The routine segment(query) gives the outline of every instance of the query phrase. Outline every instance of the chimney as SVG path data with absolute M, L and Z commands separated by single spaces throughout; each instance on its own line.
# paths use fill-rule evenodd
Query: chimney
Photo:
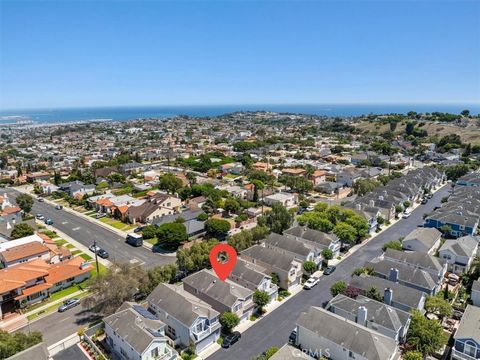
M 383 201 L 384 200 L 384 196 L 382 195 L 380 195 L 379 198 L 380 201 Z
M 398 283 L 398 277 L 399 273 L 398 269 L 394 268 L 391 268 L 389 274 L 389 280 L 396 283 L 397 281 Z
M 369 202 L 369 206 L 372 207 L 374 207 L 375 203 L 375 202 L 372 198 Z
M 366 326 L 367 317 L 368 311 L 366 307 L 362 306 L 361 305 L 358 309 L 357 316 L 357 323 L 363 326 Z
M 393 296 L 393 292 L 391 288 L 386 288 L 384 291 L 384 303 L 388 305 L 391 305 Z

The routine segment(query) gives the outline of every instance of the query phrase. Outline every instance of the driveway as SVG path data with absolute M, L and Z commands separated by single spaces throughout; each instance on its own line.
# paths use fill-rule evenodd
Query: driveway
M 212 360 L 249 360 L 257 356 L 267 349 L 273 346 L 280 347 L 287 343 L 289 334 L 295 327 L 296 322 L 301 312 L 305 311 L 311 306 L 317 306 L 321 307 L 323 303 L 331 299 L 330 288 L 333 283 L 340 280 L 349 281 L 353 270 L 364 265 L 368 261 L 381 254 L 383 245 L 387 242 L 405 236 L 423 222 L 422 214 L 432 211 L 434 207 L 440 205 L 441 198 L 448 195 L 449 185 L 440 189 L 426 205 L 421 205 L 414 210 L 409 218 L 401 220 L 371 240 L 364 246 L 339 264 L 336 271 L 331 276 L 323 276 L 316 287 L 308 291 L 303 291 L 263 318 L 258 320 L 255 324 L 243 333 L 241 340 L 229 349 L 220 349 L 207 359 Z
M 148 268 L 158 265 L 162 265 L 175 262 L 176 258 L 155 253 L 143 247 L 134 248 L 126 243 L 124 238 L 109 230 L 72 213 L 62 210 L 57 210 L 51 205 L 45 202 L 39 202 L 35 199 L 31 214 L 40 213 L 54 221 L 53 226 L 82 244 L 87 247 L 93 244 L 95 239 L 98 245 L 110 254 L 109 261 L 128 262 L 143 265 Z M 6 192 L 9 196 L 12 202 L 21 193 L 12 188 L 5 188 L 0 192 Z

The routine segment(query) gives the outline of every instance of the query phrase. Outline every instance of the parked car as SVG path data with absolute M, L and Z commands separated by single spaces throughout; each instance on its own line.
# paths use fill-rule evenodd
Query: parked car
M 140 227 L 136 227 L 133 231 L 134 233 L 138 233 L 143 231 L 143 227 L 139 226 Z
M 40 197 L 39 199 L 38 197 L 38 202 L 44 202 L 44 199 Z
M 425 205 L 426 204 L 428 203 L 428 199 L 427 198 L 423 198 L 421 202 L 421 204 Z
M 290 334 L 289 339 L 289 343 L 294 344 L 296 343 L 297 335 L 297 331 L 295 328 Z
M 43 214 L 38 213 L 37 215 L 36 213 L 36 218 L 39 220 L 44 220 L 45 218 Z
M 72 298 L 74 299 L 69 299 L 63 302 L 63 304 L 58 308 L 58 312 L 63 312 L 68 310 L 80 304 L 80 300 L 76 298 Z
M 336 267 L 334 266 L 328 266 L 324 271 L 324 275 L 329 275 L 333 273 L 336 269 Z
M 89 245 L 89 250 L 95 253 L 101 250 L 101 248 L 99 246 L 95 245 L 91 245 L 90 247 Z
M 223 342 L 222 345 L 223 348 L 228 348 L 238 341 L 241 337 L 241 336 L 240 332 L 236 331 L 230 334 L 225 337 Z
M 55 208 L 56 210 L 60 210 L 64 208 L 63 207 L 62 205 L 56 205 Z
M 46 225 L 53 225 L 53 220 L 49 218 L 44 221 Z
M 107 216 L 106 213 L 97 213 L 95 216 L 96 219 L 99 219 Z
M 407 211 L 403 213 L 402 218 L 405 219 L 409 218 L 411 214 L 411 211 Z
M 318 278 L 314 277 L 310 277 L 304 284 L 303 288 L 307 290 L 309 290 L 313 288 L 314 286 L 318 284 L 319 280 Z
M 107 259 L 109 257 L 109 253 L 105 250 L 103 249 L 99 249 L 101 250 L 97 250 L 97 255 L 102 258 L 105 259 Z
M 433 194 L 430 193 L 425 196 L 429 199 L 431 199 L 433 196 Z

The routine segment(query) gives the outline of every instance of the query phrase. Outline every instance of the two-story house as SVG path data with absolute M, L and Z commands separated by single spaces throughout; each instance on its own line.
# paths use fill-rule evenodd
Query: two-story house
M 456 239 L 446 240 L 439 250 L 439 257 L 448 263 L 448 271 L 452 272 L 458 275 L 461 275 L 468 272 L 473 262 L 478 250 L 478 241 L 472 236 L 466 236 Z
M 188 292 L 184 290 L 182 286 L 178 286 L 166 284 L 159 284 L 147 298 L 148 306 L 150 312 L 154 313 L 157 318 L 166 324 L 166 333 L 174 342 L 176 346 L 187 347 L 193 345 L 197 353 L 218 340 L 220 333 L 219 312 L 213 309 L 210 305 Z
M 480 359 L 480 329 L 479 325 L 480 321 L 480 308 L 472 305 L 468 305 L 463 315 L 457 330 L 453 336 L 454 342 L 451 355 L 451 359 L 458 360 L 471 360 Z
M 326 357 L 337 360 L 349 360 L 353 359 L 362 360 L 391 360 L 399 358 L 399 350 L 395 340 L 378 332 L 319 307 L 312 306 L 306 312 L 302 312 L 297 322 L 297 328 L 296 345 L 305 350 L 307 354 L 319 358 Z
M 283 234 L 288 237 L 292 237 L 305 243 L 311 243 L 321 248 L 322 251 L 325 247 L 331 250 L 335 259 L 340 253 L 341 242 L 337 236 L 333 234 L 329 234 L 309 228 L 305 226 L 296 226 L 284 231 Z
M 409 251 L 415 251 L 420 252 L 425 254 L 434 255 L 438 249 L 441 243 L 441 237 L 442 233 L 435 228 L 417 228 L 412 231 L 403 239 L 402 244 L 402 248 Z
M 194 295 L 209 304 L 214 309 L 220 313 L 229 312 L 235 313 L 240 319 L 240 321 L 247 320 L 252 313 L 254 308 L 253 297 L 254 292 L 230 280 L 222 281 L 209 270 L 204 269 L 188 276 L 182 280 L 183 284 L 184 290 Z
M 140 305 L 132 305 L 128 303 L 124 303 L 117 312 L 103 319 L 105 328 L 106 344 L 119 360 L 174 360 L 179 359 L 179 355 L 172 347 L 168 345 L 165 333 L 165 324 L 159 320 Z
M 275 273 L 279 280 L 279 287 L 288 290 L 300 285 L 303 272 L 303 263 L 296 257 L 290 254 L 286 254 L 268 249 L 259 245 L 255 245 L 245 250 L 240 253 L 240 258 L 247 261 L 265 268 L 270 276 Z
M 367 327 L 393 339 L 399 343 L 405 342 L 406 336 L 410 323 L 411 315 L 407 312 L 393 307 L 381 302 L 360 295 L 355 299 L 339 294 L 328 303 L 326 309 L 351 321 L 356 322 L 361 325 Z
M 275 233 L 271 233 L 264 242 L 264 246 L 268 249 L 285 254 L 289 254 L 294 256 L 303 263 L 307 261 L 311 261 L 318 265 L 322 262 L 321 248 L 312 244 L 306 243 L 296 239 Z

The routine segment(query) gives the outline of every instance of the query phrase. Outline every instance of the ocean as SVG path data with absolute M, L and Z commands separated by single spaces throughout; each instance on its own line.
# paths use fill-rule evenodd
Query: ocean
M 480 113 L 480 104 L 414 104 L 410 105 L 406 104 L 313 104 L 257 105 L 190 106 L 149 106 L 125 107 L 58 108 L 30 110 L 0 110 L 0 126 L 20 122 L 38 124 L 56 124 L 87 121 L 106 120 L 124 121 L 142 118 L 168 118 L 177 115 L 202 116 L 214 116 L 239 111 L 253 111 L 260 110 L 323 115 L 328 116 L 355 116 L 369 114 L 406 113 L 410 111 L 423 112 L 442 112 L 459 113 L 465 109 L 469 109 L 472 115 Z

